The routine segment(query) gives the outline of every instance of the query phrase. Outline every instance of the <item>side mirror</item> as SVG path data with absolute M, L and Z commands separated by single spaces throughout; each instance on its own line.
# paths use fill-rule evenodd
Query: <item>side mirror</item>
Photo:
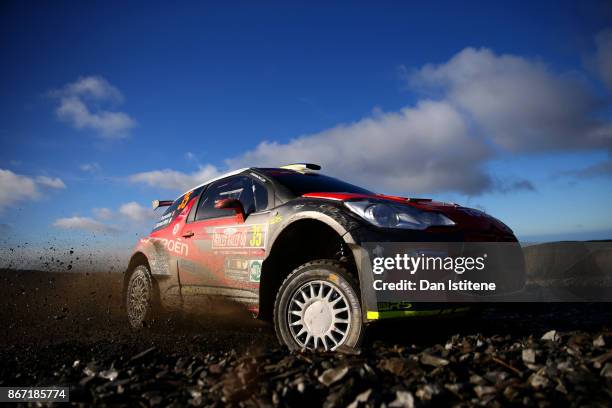
M 225 199 L 221 199 L 216 201 L 214 207 L 217 209 L 224 209 L 233 210 L 236 214 L 240 214 L 244 220 L 245 214 L 244 209 L 240 200 L 232 198 L 227 198 Z

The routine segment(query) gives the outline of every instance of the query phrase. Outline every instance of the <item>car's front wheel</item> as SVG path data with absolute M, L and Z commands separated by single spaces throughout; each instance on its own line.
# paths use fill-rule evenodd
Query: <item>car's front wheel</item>
M 148 326 L 153 321 L 155 309 L 154 306 L 154 288 L 153 279 L 148 269 L 145 265 L 139 265 L 134 269 L 129 278 L 126 290 L 126 297 L 125 302 L 128 321 L 131 327 L 135 329 L 139 329 Z
M 280 341 L 291 349 L 313 349 L 334 350 L 341 346 L 351 348 L 358 347 L 362 337 L 363 327 L 361 307 L 358 285 L 355 279 L 343 266 L 340 262 L 333 260 L 317 260 L 302 265 L 294 270 L 283 282 L 277 294 L 274 311 L 274 322 L 277 335 Z

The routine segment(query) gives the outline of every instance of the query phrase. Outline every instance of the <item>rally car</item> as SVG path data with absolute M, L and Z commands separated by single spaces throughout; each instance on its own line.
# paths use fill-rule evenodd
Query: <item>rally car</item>
M 244 168 L 223 175 L 193 188 L 174 200 L 153 202 L 154 208 L 167 206 L 149 236 L 138 241 L 125 274 L 124 297 L 129 324 L 134 328 L 141 328 L 150 324 L 161 310 L 183 309 L 195 304 L 203 296 L 218 296 L 244 304 L 259 318 L 273 322 L 279 341 L 292 349 L 317 349 L 334 350 L 340 346 L 357 347 L 369 322 L 386 317 L 428 315 L 449 312 L 444 307 L 417 303 L 391 308 L 379 303 L 371 288 L 371 277 L 357 260 L 362 259 L 364 242 L 387 241 L 498 241 L 517 242 L 514 234 L 504 223 L 480 211 L 433 200 L 382 195 L 319 173 L 320 166 L 312 164 L 295 164 L 277 168 Z

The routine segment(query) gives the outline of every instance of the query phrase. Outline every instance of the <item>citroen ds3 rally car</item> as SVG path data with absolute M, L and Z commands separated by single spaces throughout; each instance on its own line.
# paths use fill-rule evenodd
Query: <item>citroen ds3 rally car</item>
M 292 349 L 304 348 L 333 350 L 340 346 L 357 347 L 368 322 L 390 316 L 444 313 L 443 307 L 417 303 L 388 309 L 379 303 L 371 286 L 371 274 L 365 272 L 357 260 L 363 255 L 363 242 L 392 241 L 517 241 L 508 227 L 496 219 L 476 210 L 430 200 L 381 195 L 319 173 L 320 165 L 297 164 L 277 168 L 247 168 L 238 170 L 206 182 L 186 192 L 173 201 L 153 201 L 154 208 L 167 207 L 148 237 L 138 240 L 125 275 L 124 296 L 129 324 L 136 329 L 146 326 L 160 310 L 179 310 L 193 304 L 203 296 L 218 296 L 245 304 L 258 318 L 273 321 L 279 341 Z

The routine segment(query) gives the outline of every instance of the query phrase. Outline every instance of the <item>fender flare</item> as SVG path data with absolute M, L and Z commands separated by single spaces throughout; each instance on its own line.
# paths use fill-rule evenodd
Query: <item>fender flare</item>
M 259 286 L 259 309 L 257 313 L 259 317 L 267 318 L 271 312 L 275 300 L 269 298 L 274 291 L 275 281 L 280 285 L 282 280 L 278 281 L 274 272 L 276 263 L 270 264 L 277 254 L 281 247 L 283 239 L 281 235 L 294 227 L 299 228 L 295 224 L 306 221 L 314 222 L 328 228 L 332 232 L 346 245 L 349 252 L 352 256 L 351 246 L 355 246 L 354 238 L 350 231 L 346 229 L 341 221 L 334 219 L 333 214 L 325 214 L 319 211 L 309 210 L 304 210 L 290 215 L 289 217 L 284 218 L 282 222 L 274 226 L 273 233 L 270 234 L 268 239 L 266 255 L 264 259 L 264 268 L 262 276 L 262 283 L 269 282 Z M 357 274 L 360 278 L 361 273 L 357 265 Z M 272 270 L 267 269 L 272 266 Z
M 355 244 L 354 239 L 349 230 L 348 230 L 339 222 L 331 216 L 317 211 L 308 210 L 304 211 L 298 212 L 289 217 L 278 225 L 274 234 L 269 237 L 268 247 L 269 249 L 266 253 L 266 258 L 271 254 L 278 238 L 286 229 L 291 227 L 291 225 L 304 220 L 312 220 L 321 222 L 334 230 L 343 240 L 347 244 Z

